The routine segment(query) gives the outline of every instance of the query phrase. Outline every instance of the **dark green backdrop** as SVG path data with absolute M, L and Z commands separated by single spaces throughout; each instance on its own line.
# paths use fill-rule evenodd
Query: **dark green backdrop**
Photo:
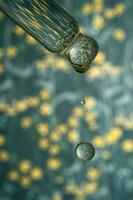
M 132 26 L 133 10 L 133 4 L 132 0 L 115 1 L 103 0 L 57 0 L 57 2 L 65 7 L 78 21 L 82 32 L 95 38 L 99 43 L 100 48 L 97 57 L 86 74 L 78 74 L 73 69 L 64 59 L 48 52 L 37 42 L 7 17 L 0 12 L 0 200 L 126 200 L 133 200 L 133 161 L 132 157 L 133 151 L 133 30 Z M 83 163 L 77 160 L 74 153 L 74 149 L 77 143 L 84 140 L 92 142 L 96 149 L 96 155 L 94 159 L 87 163 Z M 81 106 L 80 102 L 82 99 L 86 99 L 86 104 Z

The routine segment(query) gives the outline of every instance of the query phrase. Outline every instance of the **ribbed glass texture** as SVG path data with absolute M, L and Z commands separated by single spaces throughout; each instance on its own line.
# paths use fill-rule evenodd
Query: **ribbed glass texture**
M 0 0 L 0 10 L 1 10 L 10 17 L 37 40 L 45 46 L 49 51 L 57 53 L 61 53 L 72 41 L 79 31 L 77 23 L 72 16 L 68 14 L 65 10 L 52 0 Z

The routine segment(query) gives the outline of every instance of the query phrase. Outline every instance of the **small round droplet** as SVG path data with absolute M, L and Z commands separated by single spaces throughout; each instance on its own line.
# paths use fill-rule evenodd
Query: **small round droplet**
M 95 149 L 92 144 L 91 144 L 87 142 L 81 142 L 76 146 L 75 151 L 75 153 L 78 159 L 84 161 L 88 161 L 92 159 L 94 157 L 95 153 Z
M 83 105 L 87 102 L 84 100 L 85 99 L 81 100 L 81 105 Z

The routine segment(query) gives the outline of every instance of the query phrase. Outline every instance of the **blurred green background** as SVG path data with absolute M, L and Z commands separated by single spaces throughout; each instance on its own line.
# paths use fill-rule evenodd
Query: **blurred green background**
M 18 26 L 0 11 L 0 200 L 133 200 L 133 89 L 133 29 L 132 25 L 133 13 L 133 0 L 114 1 L 104 0 L 57 0 L 58 3 L 63 6 L 75 17 L 79 24 L 82 32 L 95 38 L 98 42 L 100 47 L 99 52 L 89 71 L 85 74 L 78 74 L 65 59 L 50 53 Z M 83 163 L 76 158 L 74 152 L 75 147 L 79 142 L 84 140 L 92 143 L 96 149 L 96 154 L 94 159 L 87 163 Z M 81 105 L 80 103 L 82 99 L 86 99 L 86 105 Z

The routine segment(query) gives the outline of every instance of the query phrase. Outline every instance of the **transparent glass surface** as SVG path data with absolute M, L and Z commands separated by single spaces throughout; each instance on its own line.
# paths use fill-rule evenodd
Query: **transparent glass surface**
M 7 14 L 20 25 L 29 33 L 45 46 L 47 49 L 53 52 L 59 53 L 63 51 L 73 39 L 76 35 L 78 32 L 78 26 L 76 22 L 72 16 L 68 14 L 65 10 L 53 1 L 49 0 L 16 0 L 0 0 L 0 9 L 6 13 Z

